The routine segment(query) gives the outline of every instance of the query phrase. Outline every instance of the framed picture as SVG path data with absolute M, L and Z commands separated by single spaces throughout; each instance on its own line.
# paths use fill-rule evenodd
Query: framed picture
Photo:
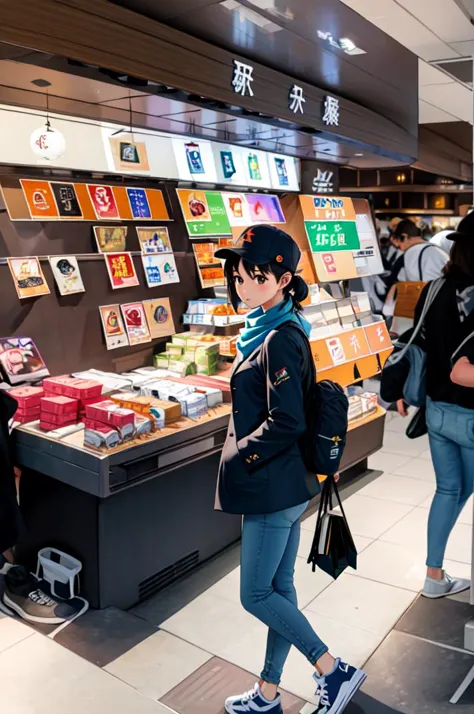
M 149 164 L 145 142 L 134 140 L 133 134 L 125 132 L 123 136 L 113 137 L 109 138 L 114 163 L 116 171 L 145 172 L 150 172 Z
M 49 257 L 49 262 L 59 291 L 62 296 L 84 292 L 85 290 L 76 256 L 62 256 L 53 256 Z
M 106 342 L 107 350 L 110 350 L 130 345 L 128 339 L 121 313 L 120 305 L 114 304 L 112 305 L 100 306 L 99 309 L 102 325 Z
M 169 298 L 145 300 L 143 304 L 152 339 L 154 339 L 171 335 L 176 332 L 171 309 Z
M 146 318 L 144 306 L 142 302 L 121 304 L 121 309 L 130 345 L 133 346 L 139 344 L 146 343 L 151 341 L 151 335 Z
M 172 248 L 167 227 L 158 227 L 154 228 L 146 227 L 138 227 L 136 228 L 142 254 L 147 254 L 172 253 Z
M 94 226 L 95 239 L 99 253 L 116 252 L 124 252 L 126 248 L 127 227 L 117 226 Z
M 119 213 L 112 187 L 105 185 L 87 184 L 87 189 L 95 211 L 96 215 L 99 220 L 116 220 L 120 219 Z
M 105 253 L 104 256 L 112 288 L 117 289 L 132 287 L 139 285 L 139 281 L 135 269 L 132 257 L 130 253 Z
M 180 282 L 175 260 L 174 254 L 142 254 L 142 261 L 148 287 L 152 288 L 166 284 L 176 283 Z

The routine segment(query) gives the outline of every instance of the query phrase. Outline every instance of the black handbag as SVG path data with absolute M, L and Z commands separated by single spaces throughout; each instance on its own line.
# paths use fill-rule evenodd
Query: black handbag
M 349 566 L 357 570 L 357 552 L 341 502 L 337 485 L 335 479 L 331 476 L 326 478 L 323 487 L 315 534 L 307 563 L 312 565 L 313 572 L 318 567 L 336 580 Z M 333 495 L 335 495 L 340 508 L 340 513 L 333 510 Z
M 407 427 L 406 432 L 406 436 L 411 439 L 415 439 L 420 437 L 428 433 L 426 418 L 426 406 L 423 406 L 416 411 Z

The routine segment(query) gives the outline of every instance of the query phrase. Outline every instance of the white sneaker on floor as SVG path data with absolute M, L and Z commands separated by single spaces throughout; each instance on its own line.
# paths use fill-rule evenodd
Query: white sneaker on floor
M 278 693 L 274 701 L 266 700 L 261 691 L 259 683 L 256 683 L 254 689 L 241 695 L 230 697 L 225 701 L 225 711 L 229 714 L 243 714 L 248 712 L 254 714 L 283 714 L 280 694 Z
M 438 580 L 427 577 L 422 594 L 425 598 L 436 599 L 460 593 L 469 589 L 471 585 L 470 580 L 451 578 L 448 574 L 444 573 L 443 579 Z

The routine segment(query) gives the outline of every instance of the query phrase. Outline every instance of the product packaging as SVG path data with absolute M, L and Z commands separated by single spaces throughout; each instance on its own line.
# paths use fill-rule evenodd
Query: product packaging
M 107 400 L 86 406 L 86 417 L 95 421 L 122 429 L 128 425 L 134 425 L 134 419 L 135 415 L 133 411 L 129 409 L 124 409 L 111 400 Z
M 84 444 L 91 447 L 112 449 L 121 444 L 121 439 L 118 431 L 110 427 L 103 425 L 98 425 L 93 429 L 89 428 L 85 428 L 84 435 Z
M 54 397 L 45 397 L 41 399 L 41 410 L 42 414 L 48 414 L 66 416 L 76 419 L 78 414 L 78 400 L 68 397 L 58 395 Z M 45 421 L 49 418 L 45 416 Z
M 41 399 L 44 395 L 44 391 L 42 387 L 34 387 L 26 386 L 24 387 L 15 387 L 7 392 L 18 402 L 18 409 L 25 411 L 32 408 L 39 408 Z

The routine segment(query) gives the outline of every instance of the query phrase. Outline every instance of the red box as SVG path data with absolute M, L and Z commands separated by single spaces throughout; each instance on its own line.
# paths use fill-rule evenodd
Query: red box
M 37 415 L 23 415 L 17 416 L 17 414 L 15 414 L 14 421 L 23 424 L 32 423 L 30 422 L 38 421 L 40 414 L 39 416 L 39 412 Z
M 17 417 L 28 417 L 30 416 L 34 418 L 39 418 L 41 411 L 40 407 L 32 407 L 34 408 L 21 409 L 20 407 L 15 413 L 14 419 L 17 419 Z
M 48 420 L 40 419 L 40 429 L 47 431 L 51 431 L 67 426 L 76 424 L 76 419 L 70 419 L 62 423 L 58 423 L 52 422 Z
M 43 381 L 43 385 L 44 391 L 46 396 L 53 395 L 59 395 L 63 394 L 63 389 L 64 385 L 75 378 L 65 375 L 62 376 L 45 378 Z
M 87 418 L 101 423 L 114 426 L 118 428 L 122 428 L 130 424 L 134 426 L 135 420 L 135 412 L 131 410 L 122 408 L 110 400 L 107 400 L 86 406 L 86 414 Z
M 40 415 L 40 419 L 46 422 L 53 424 L 57 426 L 64 426 L 69 424 L 78 422 L 77 415 L 65 414 L 67 415 L 62 414 L 46 413 L 41 411 Z
M 26 410 L 30 408 L 39 407 L 40 401 L 44 394 L 44 391 L 42 387 L 32 387 L 27 386 L 23 387 L 17 387 L 12 389 L 8 392 L 18 403 L 19 409 Z
M 76 379 L 72 382 L 64 385 L 62 393 L 65 396 L 81 400 L 100 397 L 102 393 L 102 384 L 91 380 Z
M 50 418 L 45 414 L 68 416 L 76 419 L 78 411 L 78 400 L 59 395 L 54 397 L 45 397 L 41 399 L 41 411 L 45 416 L 46 421 Z

